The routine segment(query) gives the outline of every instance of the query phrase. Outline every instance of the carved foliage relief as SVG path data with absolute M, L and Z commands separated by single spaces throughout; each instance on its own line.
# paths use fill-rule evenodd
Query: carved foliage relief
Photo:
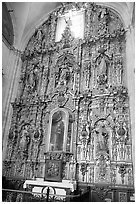
M 62 138 L 64 137 L 64 119 L 65 117 L 61 111 L 57 112 L 61 117 L 60 121 L 56 121 L 56 115 L 53 115 L 53 129 L 49 140 L 50 115 L 52 110 L 63 108 L 70 111 L 73 117 L 69 118 L 70 124 L 67 131 L 67 139 L 66 144 L 68 144 L 67 154 L 61 153 L 58 155 L 61 160 L 64 158 L 62 168 L 62 177 L 65 179 L 77 179 L 82 182 L 127 185 L 132 186 L 133 182 L 131 130 L 129 110 L 128 91 L 125 85 L 125 72 L 126 68 L 125 59 L 125 31 L 122 22 L 115 12 L 108 8 L 92 3 L 72 3 L 63 3 L 58 9 L 51 13 L 47 21 L 37 29 L 31 38 L 22 56 L 22 68 L 17 98 L 13 104 L 13 115 L 9 134 L 7 150 L 7 157 L 3 165 L 5 175 L 17 176 L 18 175 L 30 178 L 37 176 L 44 177 L 44 153 L 48 151 L 48 147 L 47 140 L 54 144 L 51 150 L 53 154 L 47 154 L 47 159 L 53 158 L 56 154 L 54 148 L 62 151 L 63 143 L 63 139 L 61 139 L 60 147 L 55 147 L 54 142 L 54 134 L 58 125 L 58 133 L 62 132 Z M 66 19 L 66 24 L 60 41 L 55 43 L 56 29 L 59 16 L 67 14 L 70 10 L 84 12 L 84 35 L 83 39 L 75 38 L 70 26 L 71 18 Z M 70 147 L 70 140 L 73 145 Z

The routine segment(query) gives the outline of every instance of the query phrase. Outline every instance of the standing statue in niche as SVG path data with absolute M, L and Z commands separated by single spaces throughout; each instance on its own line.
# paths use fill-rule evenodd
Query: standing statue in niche
M 65 66 L 60 69 L 58 74 L 57 75 L 56 79 L 57 87 L 59 87 L 61 85 L 66 86 L 69 80 L 70 76 L 70 72 L 68 68 L 67 69 L 67 65 Z
M 108 79 L 108 68 L 109 56 L 108 56 L 104 53 L 107 51 L 103 48 L 99 48 L 101 49 L 98 51 L 100 53 L 96 59 L 95 62 L 97 62 L 98 66 L 98 72 L 97 81 L 99 85 L 105 85 L 107 83 Z
M 19 145 L 19 149 L 21 153 L 23 156 L 23 157 L 27 157 L 28 153 L 28 148 L 30 141 L 29 129 L 30 125 L 28 124 L 27 124 L 23 126 L 21 132 L 21 137 Z
M 105 35 L 108 31 L 108 25 L 107 27 L 108 23 L 109 16 L 108 18 L 108 13 L 107 9 L 101 9 L 101 10 L 98 15 L 98 24 L 99 22 L 98 27 L 98 35 L 101 36 Z
M 102 151 L 104 151 L 109 154 L 108 141 L 109 136 L 104 124 L 102 124 L 100 128 L 96 130 L 97 140 L 97 152 Z
M 55 113 L 54 114 L 52 118 L 51 136 L 50 141 L 50 150 L 53 151 L 59 151 L 63 150 L 63 146 L 64 132 L 64 128 L 63 113 L 62 111 L 59 111 Z
M 42 39 L 42 29 L 39 28 L 37 32 L 36 39 L 39 41 L 43 40 Z
M 32 64 L 32 68 L 33 69 L 29 70 L 29 73 L 27 79 L 29 91 L 32 92 L 37 91 L 39 81 L 38 70 L 38 63 L 36 64 Z
M 104 57 L 101 59 L 101 61 L 99 67 L 98 84 L 99 83 L 101 85 L 106 84 L 107 80 L 107 75 L 108 73 L 106 61 Z
M 63 150 L 63 144 L 64 130 L 64 122 L 62 121 L 60 121 L 57 126 L 56 131 L 56 136 L 55 149 L 58 150 Z

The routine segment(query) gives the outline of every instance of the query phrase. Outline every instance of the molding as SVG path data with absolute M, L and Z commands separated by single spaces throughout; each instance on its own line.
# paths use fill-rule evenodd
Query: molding
M 116 185 L 101 183 L 103 184 L 94 183 L 80 182 L 77 181 L 78 186 L 81 187 L 88 187 L 86 186 L 95 187 L 108 187 L 110 189 L 114 190 L 114 189 L 118 190 L 119 189 L 124 190 L 122 189 L 128 190 L 129 190 L 129 189 L 134 191 L 134 189 L 135 191 L 134 186 L 122 185 Z

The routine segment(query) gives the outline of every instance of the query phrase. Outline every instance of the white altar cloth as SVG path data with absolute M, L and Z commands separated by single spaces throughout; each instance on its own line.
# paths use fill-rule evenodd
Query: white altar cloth
M 51 187 L 58 188 L 69 189 L 73 192 L 76 188 L 76 181 L 64 180 L 61 181 L 63 182 L 55 182 L 45 181 L 41 179 L 37 179 L 35 180 L 26 180 L 24 184 L 23 183 L 23 188 L 27 188 L 27 185 L 29 185 L 43 187 Z

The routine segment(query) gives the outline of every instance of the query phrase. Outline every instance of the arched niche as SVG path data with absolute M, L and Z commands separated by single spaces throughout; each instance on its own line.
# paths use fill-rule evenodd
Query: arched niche
M 113 127 L 112 123 L 104 118 L 100 118 L 100 119 L 96 121 L 94 125 L 95 129 L 94 133 L 95 141 L 95 154 L 97 158 L 98 156 L 103 154 L 107 155 L 110 160 L 112 157 L 112 140 L 113 134 L 113 130 L 112 126 Z
M 49 122 L 48 140 L 48 151 L 60 152 L 72 152 L 72 143 L 73 125 L 73 117 L 71 113 L 71 112 L 66 109 L 62 108 L 58 108 L 58 109 L 53 110 L 50 115 Z

